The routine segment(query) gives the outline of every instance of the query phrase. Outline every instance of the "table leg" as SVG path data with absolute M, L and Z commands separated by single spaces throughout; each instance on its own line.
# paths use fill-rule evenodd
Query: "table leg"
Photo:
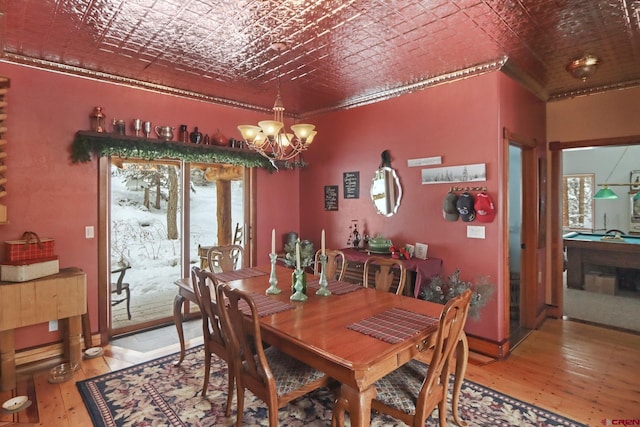
M 344 384 L 341 387 L 341 395 L 347 399 L 349 407 L 348 409 L 352 427 L 369 427 L 371 419 L 371 402 L 375 397 L 377 393 L 374 384 L 362 391 L 359 391 Z
M 465 332 L 462 330 L 462 335 L 456 346 L 456 363 L 454 385 L 452 399 L 452 410 L 454 421 L 458 426 L 466 426 L 467 424 L 465 421 L 461 420 L 459 413 L 459 396 L 466 371 L 469 351 L 468 342 Z
M 177 331 L 179 339 L 180 347 L 180 353 L 179 360 L 173 363 L 176 367 L 180 365 L 184 359 L 185 355 L 185 345 L 183 328 L 182 321 L 183 318 L 182 313 L 182 308 L 184 304 L 185 299 L 182 295 L 178 294 L 174 299 L 173 313 L 174 317 L 174 321 Z
M 81 345 L 82 337 L 82 326 L 81 315 L 73 316 L 65 319 L 65 324 L 63 340 L 64 340 L 64 350 L 65 358 L 68 359 L 71 364 L 80 364 L 82 357 Z
M 14 329 L 9 329 L 11 330 L 0 331 L 0 391 L 5 391 L 12 390 L 16 385 L 15 356 Z

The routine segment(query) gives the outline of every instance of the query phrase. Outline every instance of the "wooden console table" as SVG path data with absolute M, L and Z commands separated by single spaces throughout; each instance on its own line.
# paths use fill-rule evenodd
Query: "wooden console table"
M 417 297 L 422 286 L 427 286 L 433 277 L 441 274 L 442 264 L 442 260 L 438 258 L 430 258 L 424 259 L 412 258 L 407 260 L 402 260 L 407 270 L 415 274 L 415 279 L 410 282 L 408 276 L 404 293 L 405 295 Z M 362 249 L 346 248 L 340 250 L 344 253 L 347 260 L 347 275 L 351 274 L 360 278 L 362 277 L 364 263 L 369 256 L 379 256 L 391 258 L 390 255 L 369 254 L 366 250 Z
M 14 329 L 47 322 L 51 320 L 62 320 L 61 330 L 64 336 L 64 358 L 72 363 L 80 363 L 82 354 L 81 352 L 82 316 L 87 311 L 86 274 L 78 268 L 63 269 L 57 274 L 26 282 L 0 282 L 0 390 L 5 391 L 16 387 Z

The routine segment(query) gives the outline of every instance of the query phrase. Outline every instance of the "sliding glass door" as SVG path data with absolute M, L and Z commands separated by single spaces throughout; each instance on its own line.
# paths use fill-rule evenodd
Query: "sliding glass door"
M 171 322 L 173 318 L 173 302 L 177 289 L 174 282 L 183 277 L 192 265 L 200 265 L 202 251 L 209 246 L 230 243 L 237 229 L 244 230 L 244 168 L 215 164 L 190 165 L 176 160 L 149 161 L 145 160 L 112 158 L 110 163 L 109 206 L 109 250 L 111 278 L 109 304 L 110 336 Z M 124 268 L 125 272 L 120 284 L 118 280 Z M 127 308 L 127 286 L 129 295 L 129 308 Z M 190 248 L 185 257 L 184 248 Z

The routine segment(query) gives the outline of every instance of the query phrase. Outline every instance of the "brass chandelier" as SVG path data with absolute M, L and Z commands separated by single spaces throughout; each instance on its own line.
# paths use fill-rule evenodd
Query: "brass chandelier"
M 314 131 L 315 126 L 311 124 L 296 124 L 291 126 L 292 133 L 287 133 L 284 127 L 284 113 L 285 109 L 281 98 L 279 85 L 276 99 L 273 108 L 274 116 L 273 120 L 269 120 L 259 121 L 258 126 L 252 125 L 239 125 L 238 128 L 246 145 L 268 159 L 273 160 L 287 161 L 293 159 L 308 148 L 318 131 Z

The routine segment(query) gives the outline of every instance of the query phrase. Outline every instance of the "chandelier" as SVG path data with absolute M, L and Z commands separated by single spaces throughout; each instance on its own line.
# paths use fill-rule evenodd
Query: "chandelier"
M 246 145 L 271 161 L 277 160 L 286 161 L 293 159 L 308 148 L 318 131 L 314 131 L 315 126 L 311 124 L 296 124 L 291 126 L 292 133 L 287 133 L 284 127 L 284 113 L 285 109 L 281 98 L 279 85 L 276 99 L 273 108 L 274 116 L 274 120 L 269 120 L 259 121 L 258 126 L 252 125 L 239 125 L 238 128 Z

